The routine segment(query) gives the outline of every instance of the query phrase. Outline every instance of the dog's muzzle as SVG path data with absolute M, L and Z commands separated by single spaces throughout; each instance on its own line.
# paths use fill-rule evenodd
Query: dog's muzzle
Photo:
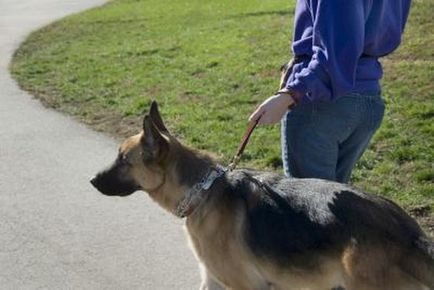
M 105 195 L 112 196 L 126 196 L 131 194 L 136 191 L 141 189 L 141 187 L 131 181 L 123 180 L 117 178 L 111 174 L 101 173 L 90 180 L 90 183 L 100 192 Z

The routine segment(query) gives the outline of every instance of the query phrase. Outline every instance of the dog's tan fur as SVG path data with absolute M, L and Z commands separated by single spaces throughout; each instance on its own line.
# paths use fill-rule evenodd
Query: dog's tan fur
M 319 252 L 315 265 L 295 266 L 283 267 L 273 259 L 261 257 L 254 253 L 246 240 L 245 234 L 249 211 L 254 209 L 260 204 L 261 188 L 253 184 L 245 202 L 234 198 L 224 190 L 226 185 L 225 180 L 217 180 L 204 199 L 186 219 L 186 230 L 196 256 L 203 268 L 204 281 L 201 289 L 230 289 L 243 290 L 266 289 L 294 289 L 331 290 L 338 286 L 352 290 L 420 290 L 429 288 L 397 266 L 397 261 L 403 257 L 402 248 L 386 243 L 378 239 L 378 243 L 360 245 L 355 241 L 349 242 L 342 250 L 331 250 Z M 135 182 L 161 206 L 172 213 L 191 186 L 202 178 L 204 173 L 214 162 L 208 156 L 183 146 L 165 127 L 155 106 L 144 120 L 144 131 L 129 138 L 121 145 L 119 155 L 129 165 L 120 172 Z

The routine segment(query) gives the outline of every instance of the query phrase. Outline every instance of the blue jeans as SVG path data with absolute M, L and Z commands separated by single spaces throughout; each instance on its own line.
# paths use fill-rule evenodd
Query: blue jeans
M 380 94 L 365 95 L 359 94 L 350 94 L 332 102 L 317 102 L 299 105 L 287 113 L 282 122 L 282 156 L 285 175 L 300 178 L 320 178 L 345 183 L 349 181 L 352 169 L 367 147 L 373 135 L 380 125 L 383 119 L 385 106 Z

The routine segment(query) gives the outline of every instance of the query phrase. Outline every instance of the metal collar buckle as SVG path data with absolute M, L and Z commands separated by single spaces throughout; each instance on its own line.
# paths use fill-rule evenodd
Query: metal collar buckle
M 187 216 L 188 211 L 191 211 L 191 205 L 194 201 L 198 205 L 203 198 L 203 197 L 200 193 L 204 191 L 209 189 L 214 184 L 215 180 L 224 175 L 228 171 L 223 167 L 219 165 L 216 167 L 211 169 L 198 184 L 197 182 L 185 195 L 184 199 L 180 201 L 174 212 L 175 215 L 182 218 Z M 195 210 L 193 208 L 192 212 Z

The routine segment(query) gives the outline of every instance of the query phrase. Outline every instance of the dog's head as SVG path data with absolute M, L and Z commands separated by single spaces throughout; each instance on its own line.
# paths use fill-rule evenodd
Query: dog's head
M 121 145 L 116 159 L 109 168 L 98 173 L 90 182 L 103 194 L 113 196 L 126 196 L 131 194 L 138 190 L 142 190 L 152 192 L 156 190 L 164 184 L 166 159 L 170 150 L 170 146 L 173 141 L 159 114 L 157 103 L 153 102 L 149 113 L 144 117 L 143 126 L 143 131 L 136 135 L 130 137 L 124 141 Z
M 206 155 L 182 145 L 168 130 L 163 122 L 158 109 L 157 103 L 153 101 L 149 113 L 144 118 L 142 132 L 127 139 L 121 144 L 117 157 L 110 167 L 98 173 L 91 181 L 92 185 L 105 195 L 114 196 L 127 196 L 139 190 L 146 192 L 165 209 L 173 211 L 184 197 L 187 190 L 202 178 L 207 169 L 214 164 L 214 160 Z

